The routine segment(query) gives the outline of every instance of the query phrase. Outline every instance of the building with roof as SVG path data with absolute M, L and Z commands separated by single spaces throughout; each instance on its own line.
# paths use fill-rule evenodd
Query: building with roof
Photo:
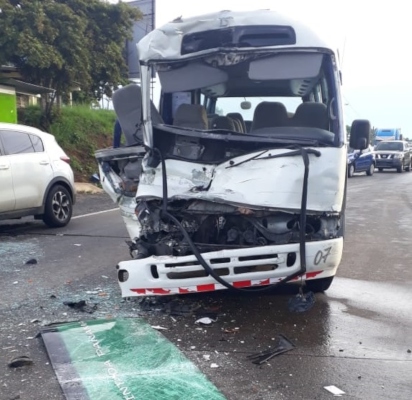
M 29 83 L 23 81 L 21 75 L 16 67 L 12 66 L 0 66 L 0 122 L 4 122 L 17 123 L 17 109 L 26 107 L 30 105 L 37 105 L 42 95 L 52 93 L 55 91 L 49 88 Z

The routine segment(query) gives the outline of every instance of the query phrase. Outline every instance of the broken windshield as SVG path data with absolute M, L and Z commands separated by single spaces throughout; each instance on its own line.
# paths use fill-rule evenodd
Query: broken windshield
M 315 141 L 323 145 L 334 146 L 340 143 L 339 105 L 337 99 L 336 71 L 330 53 L 277 51 L 260 53 L 253 52 L 223 52 L 190 61 L 157 64 L 157 70 L 162 89 L 162 116 L 165 124 L 180 128 L 213 133 L 227 133 L 257 136 L 299 142 Z

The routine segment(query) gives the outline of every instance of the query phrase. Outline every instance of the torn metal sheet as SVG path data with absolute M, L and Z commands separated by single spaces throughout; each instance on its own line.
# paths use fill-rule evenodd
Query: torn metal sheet
M 280 158 L 263 159 L 265 155 L 231 168 L 231 163 L 237 164 L 259 155 L 258 152 L 237 157 L 218 165 L 212 166 L 195 162 L 175 160 L 166 160 L 168 195 L 168 200 L 179 199 L 196 199 L 240 206 L 267 207 L 278 209 L 300 210 L 304 166 L 300 156 Z M 344 192 L 340 188 L 344 186 L 347 161 L 346 154 L 338 148 L 322 148 L 322 157 L 310 156 L 310 171 L 308 191 L 307 209 L 311 211 L 330 212 L 341 212 Z M 162 168 L 160 164 L 156 169 L 148 169 L 142 173 L 136 199 L 153 198 L 162 199 Z M 195 190 L 199 185 L 199 178 L 192 171 L 205 171 L 201 186 L 208 190 Z M 272 149 L 267 152 L 273 155 L 288 152 L 283 149 Z
M 186 399 L 197 400 L 221 400 L 226 399 L 211 382 L 167 339 L 140 319 L 118 319 L 116 320 L 99 320 L 75 322 L 43 330 L 41 334 L 53 367 L 66 398 L 72 400 L 122 399 L 127 400 L 137 399 L 154 400 Z
M 267 350 L 263 351 L 247 356 L 248 359 L 252 360 L 253 363 L 260 365 L 268 361 L 272 358 L 276 356 L 291 350 L 295 348 L 295 347 L 286 337 L 282 335 L 278 335 L 276 339 L 276 343 L 275 347 Z

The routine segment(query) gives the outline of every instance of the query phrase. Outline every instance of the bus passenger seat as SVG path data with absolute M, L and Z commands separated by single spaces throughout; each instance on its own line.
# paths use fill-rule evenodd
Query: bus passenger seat
M 230 118 L 223 116 L 218 116 L 213 120 L 212 124 L 211 129 L 220 129 L 229 130 L 235 132 L 237 132 L 236 126 L 234 121 Z
M 286 108 L 283 103 L 277 102 L 266 102 L 266 101 L 258 104 L 255 109 L 254 114 L 251 130 L 252 131 L 263 128 L 271 127 L 275 127 L 288 126 L 288 119 L 287 112 Z
M 234 120 L 239 122 L 241 128 L 240 132 L 242 133 L 246 133 L 247 132 L 245 122 L 243 118 L 242 114 L 234 112 L 232 113 L 228 113 L 226 116 L 233 119 Z
M 181 104 L 176 111 L 174 119 L 173 125 L 188 128 L 206 130 L 208 127 L 208 121 L 206 109 L 202 105 L 192 104 Z
M 326 105 L 322 103 L 310 102 L 304 102 L 299 105 L 296 110 L 295 115 L 291 118 L 290 125 L 298 127 L 308 127 L 329 130 L 328 113 Z

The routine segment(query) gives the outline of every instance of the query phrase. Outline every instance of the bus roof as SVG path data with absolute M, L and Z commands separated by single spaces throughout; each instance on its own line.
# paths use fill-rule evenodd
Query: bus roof
M 228 31 L 239 26 L 238 39 L 245 31 L 248 38 L 252 35 L 241 28 L 252 27 L 257 27 L 254 32 L 259 38 L 259 29 L 268 29 L 267 33 L 273 37 L 284 38 L 289 34 L 291 40 L 279 41 L 275 44 L 268 42 L 269 46 L 259 46 L 259 48 L 322 48 L 334 52 L 332 47 L 323 40 L 311 29 L 304 24 L 289 17 L 270 10 L 258 10 L 249 12 L 242 12 L 222 11 L 189 18 L 178 18 L 171 22 L 150 32 L 137 45 L 140 60 L 144 62 L 153 61 L 181 60 L 191 58 L 197 55 L 213 52 L 220 48 L 229 48 L 227 43 L 219 42 L 218 37 L 206 38 L 208 47 L 202 44 L 203 48 L 196 50 L 196 42 L 201 32 L 214 31 Z M 235 42 L 230 48 L 253 48 L 256 46 L 238 46 Z M 185 40 L 190 37 L 191 43 L 184 50 Z M 194 50 L 190 51 L 190 45 Z M 273 31 L 277 28 L 278 32 Z

